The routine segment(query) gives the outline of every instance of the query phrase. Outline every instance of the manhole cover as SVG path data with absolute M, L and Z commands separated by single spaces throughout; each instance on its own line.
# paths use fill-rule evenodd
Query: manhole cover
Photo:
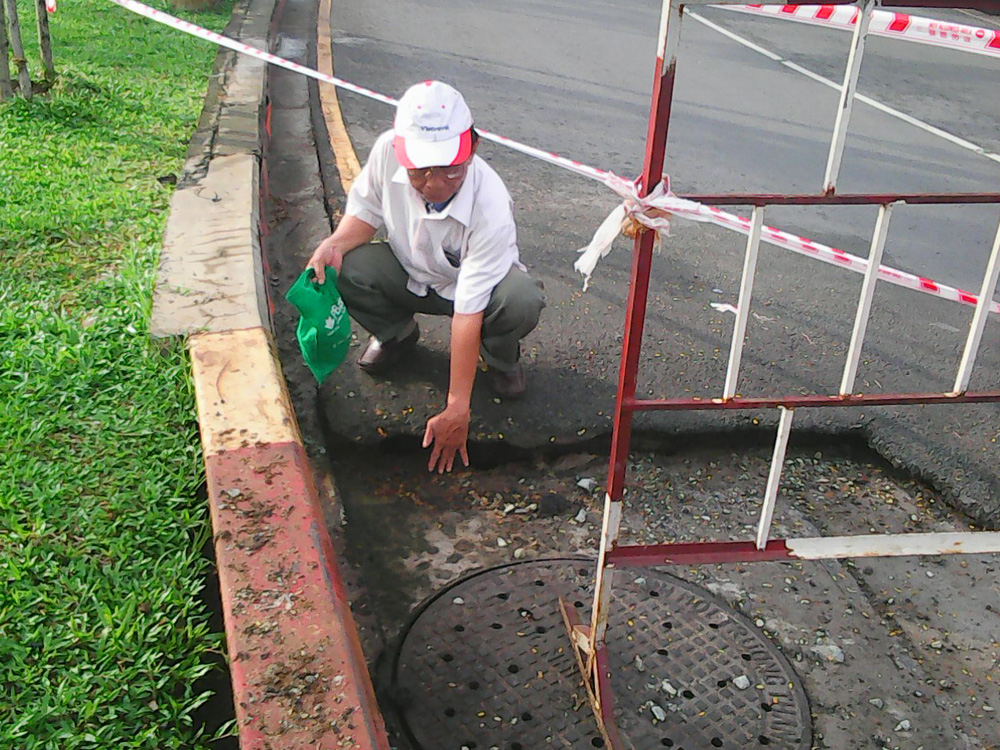
M 478 572 L 453 583 L 421 605 L 403 634 L 393 662 L 392 680 L 403 730 L 418 750 L 535 750 L 546 747 L 584 749 L 603 747 L 557 605 L 560 595 L 578 609 L 583 620 L 588 620 L 593 590 L 594 561 L 578 559 L 557 559 L 517 563 Z M 665 573 L 647 569 L 618 573 L 607 638 L 618 727 L 624 743 L 637 750 L 695 750 L 760 748 L 807 750 L 811 743 L 808 703 L 791 665 L 749 621 L 705 591 Z

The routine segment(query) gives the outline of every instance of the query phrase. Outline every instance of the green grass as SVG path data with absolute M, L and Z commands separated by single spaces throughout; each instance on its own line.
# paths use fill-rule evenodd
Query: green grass
M 62 3 L 51 25 L 59 81 L 50 93 L 0 106 L 0 749 L 208 748 L 209 739 L 192 715 L 208 697 L 197 685 L 222 637 L 210 631 L 201 595 L 208 564 L 199 554 L 210 533 L 205 504 L 195 496 L 203 478 L 193 396 L 184 349 L 177 345 L 163 352 L 148 341 L 149 309 L 157 257 L 171 191 L 156 179 L 179 171 L 199 113 L 216 49 L 99 0 Z M 228 4 L 219 12 L 184 15 L 197 23 L 220 31 L 228 19 Z M 32 4 L 21 1 L 21 20 L 26 44 L 33 35 Z M 35 78 L 41 75 L 36 52 L 29 49 Z

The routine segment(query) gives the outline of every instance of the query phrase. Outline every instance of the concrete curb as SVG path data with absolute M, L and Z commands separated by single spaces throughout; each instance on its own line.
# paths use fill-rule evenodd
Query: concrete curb
M 188 158 L 173 197 L 165 231 L 153 304 L 151 334 L 157 337 L 183 336 L 200 331 L 219 331 L 272 326 L 264 281 L 260 240 L 260 174 L 266 147 L 266 63 L 220 49 L 199 125 L 189 147 Z M 226 33 L 251 44 L 267 46 L 276 0 L 240 0 Z
M 261 215 L 261 195 L 266 186 L 270 108 L 266 64 L 220 50 L 198 129 L 192 141 L 165 230 L 151 329 L 154 337 L 187 336 L 198 408 L 240 746 L 244 750 L 267 750 L 322 747 L 388 750 L 389 745 L 314 480 L 274 345 L 261 237 L 267 231 Z M 282 6 L 274 0 L 241 0 L 226 34 L 263 47 L 267 46 Z

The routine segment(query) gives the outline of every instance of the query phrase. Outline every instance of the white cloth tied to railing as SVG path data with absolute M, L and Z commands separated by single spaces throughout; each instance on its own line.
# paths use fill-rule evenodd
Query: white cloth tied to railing
M 646 229 L 655 232 L 658 242 L 662 233 L 668 235 L 672 216 L 698 221 L 708 221 L 709 217 L 703 216 L 704 207 L 697 203 L 678 198 L 670 191 L 669 177 L 665 175 L 646 197 L 639 197 L 638 181 L 632 182 L 610 173 L 602 182 L 623 198 L 623 203 L 614 209 L 602 223 L 587 246 L 578 250 L 581 255 L 574 264 L 574 269 L 584 276 L 583 291 L 587 291 L 591 277 L 599 260 L 610 253 L 615 239 L 622 233 L 635 237 L 637 224 Z

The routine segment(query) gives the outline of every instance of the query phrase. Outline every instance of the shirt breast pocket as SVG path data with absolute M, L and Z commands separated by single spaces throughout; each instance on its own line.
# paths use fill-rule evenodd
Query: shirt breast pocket
M 452 226 L 443 238 L 441 245 L 442 251 L 449 264 L 454 268 L 459 268 L 467 252 L 468 243 L 467 230 L 461 226 Z

